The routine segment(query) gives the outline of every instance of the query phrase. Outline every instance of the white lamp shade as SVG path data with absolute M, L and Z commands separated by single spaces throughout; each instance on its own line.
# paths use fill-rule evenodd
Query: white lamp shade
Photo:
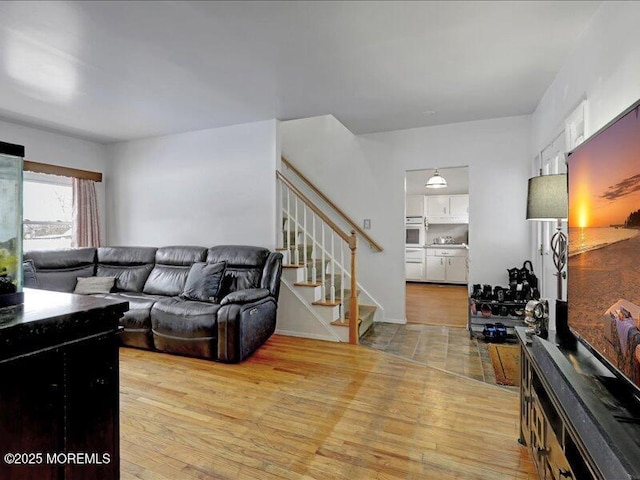
M 527 210 L 526 218 L 530 220 L 556 220 L 567 219 L 568 213 L 568 195 L 567 174 L 555 174 L 553 175 L 546 175 L 530 178 L 528 185 Z
M 425 185 L 426 188 L 443 188 L 447 187 L 447 181 L 441 176 L 440 175 L 437 169 L 436 169 L 433 176 L 429 178 Z

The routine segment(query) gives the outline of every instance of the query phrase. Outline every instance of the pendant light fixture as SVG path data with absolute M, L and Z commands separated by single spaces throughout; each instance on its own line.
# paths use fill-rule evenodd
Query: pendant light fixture
M 440 176 L 438 169 L 436 169 L 433 175 L 428 180 L 425 185 L 426 188 L 435 188 L 433 189 L 443 188 L 447 187 L 447 182 L 444 177 Z

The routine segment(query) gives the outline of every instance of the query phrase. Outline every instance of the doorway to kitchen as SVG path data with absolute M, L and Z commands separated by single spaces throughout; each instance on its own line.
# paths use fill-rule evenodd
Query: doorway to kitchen
M 406 324 L 376 323 L 361 339 L 361 344 L 432 367 L 495 385 L 496 376 L 486 344 L 470 335 L 467 329 L 468 317 L 468 274 L 470 246 L 469 235 L 469 178 L 468 167 L 407 171 L 405 175 L 405 211 L 397 214 L 405 214 L 405 244 Z M 429 183 L 447 184 L 440 188 L 426 188 Z
M 468 166 L 454 168 L 428 169 L 407 171 L 405 178 L 405 245 L 406 315 L 408 324 L 432 325 L 466 329 L 468 314 L 468 289 L 467 285 L 469 260 L 469 181 Z M 420 234 L 415 233 L 416 228 L 420 228 Z

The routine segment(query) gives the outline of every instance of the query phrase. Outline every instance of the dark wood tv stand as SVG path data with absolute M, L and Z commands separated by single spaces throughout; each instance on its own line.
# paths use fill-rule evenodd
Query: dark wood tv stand
M 617 378 L 585 347 L 579 343 L 569 348 L 557 347 L 555 332 L 550 332 L 548 340 L 535 337 L 529 343 L 523 327 L 517 327 L 516 332 L 521 350 L 520 427 L 520 442 L 529 447 L 541 479 L 565 480 L 570 479 L 578 480 L 601 479 L 611 480 L 640 479 L 640 401 L 634 391 L 626 386 L 626 382 Z

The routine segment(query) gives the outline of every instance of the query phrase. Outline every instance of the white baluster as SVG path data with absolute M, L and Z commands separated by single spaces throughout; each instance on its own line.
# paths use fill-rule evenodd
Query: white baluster
M 345 288 L 345 275 L 344 252 L 345 243 L 340 241 L 340 258 L 341 271 L 340 294 L 340 304 L 341 302 L 340 311 L 340 319 L 343 323 L 345 319 L 345 298 L 344 294 Z
M 312 276 L 312 282 L 317 283 L 317 272 L 316 259 L 317 261 L 316 246 L 317 242 L 316 235 L 316 221 L 315 214 L 312 210 L 312 256 L 311 254 L 312 260 L 312 264 L 311 268 L 312 273 L 311 278 Z
M 299 266 L 300 260 L 298 240 L 299 223 L 298 208 L 299 200 L 297 196 L 294 197 L 295 203 L 295 222 L 294 227 L 295 225 L 294 242 L 294 263 Z
M 331 253 L 330 276 L 331 274 L 330 281 L 330 302 L 335 303 L 336 296 L 335 293 L 335 262 L 334 243 L 335 233 L 332 229 L 331 234 Z
M 290 203 L 290 190 L 287 186 L 287 234 L 286 232 L 287 237 L 287 241 L 286 245 L 289 253 L 288 257 L 288 263 L 291 264 L 293 259 L 291 248 L 291 226 Z
M 321 266 L 322 270 L 321 275 L 322 275 L 321 280 L 321 285 L 322 301 L 326 301 L 326 276 L 325 245 L 325 226 L 324 221 L 321 226 L 321 234 L 322 236 L 321 241 L 321 245 L 322 259 Z
M 303 239 L 303 250 L 302 254 L 303 258 L 303 262 L 304 282 L 308 281 L 308 266 L 307 261 L 308 263 L 307 254 L 307 209 L 306 204 L 303 204 L 303 227 L 302 231 Z
M 277 182 L 277 191 L 278 193 L 277 198 L 280 217 L 279 218 L 280 223 L 281 224 L 277 225 L 278 245 L 279 247 L 284 248 L 284 225 L 283 221 L 284 217 L 283 208 L 283 186 L 281 181 L 278 177 Z

